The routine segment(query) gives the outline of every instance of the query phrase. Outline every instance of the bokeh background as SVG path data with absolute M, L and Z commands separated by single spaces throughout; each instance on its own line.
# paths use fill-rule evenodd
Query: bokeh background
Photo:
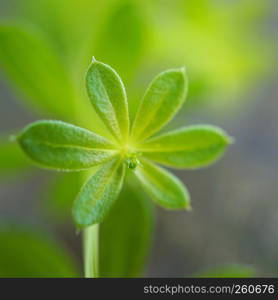
M 181 125 L 205 123 L 217 125 L 225 129 L 236 141 L 221 160 L 209 168 L 193 171 L 175 172 L 188 187 L 192 197 L 193 212 L 171 212 L 155 208 L 155 226 L 150 254 L 142 276 L 157 277 L 177 277 L 192 276 L 208 269 L 227 264 L 238 264 L 253 268 L 255 276 L 278 276 L 278 209 L 277 194 L 278 160 L 277 44 L 278 6 L 276 0 L 153 0 L 149 1 L 115 0 L 102 1 L 86 0 L 41 0 L 0 0 L 0 135 L 2 139 L 0 143 L 0 233 L 0 256 L 5 257 L 6 265 L 0 261 L 0 276 L 11 276 L 25 273 L 13 273 L 9 259 L 20 266 L 20 255 L 27 257 L 32 241 L 22 238 L 22 248 L 11 249 L 6 245 L 19 245 L 12 227 L 19 231 L 35 231 L 41 239 L 55 239 L 55 247 L 61 246 L 75 262 L 75 269 L 81 271 L 81 238 L 75 232 L 68 207 L 78 183 L 70 174 L 59 178 L 55 173 L 30 167 L 21 156 L 16 146 L 10 144 L 7 137 L 32 121 L 43 118 L 57 118 L 94 127 L 101 133 L 101 126 L 88 105 L 83 85 L 84 75 L 92 55 L 114 67 L 122 77 L 127 88 L 133 115 L 139 100 L 149 81 L 159 72 L 168 68 L 186 65 L 189 78 L 189 95 L 185 106 L 168 128 L 173 128 Z M 39 53 L 18 37 L 12 43 L 6 38 L 3 29 L 6 25 L 15 24 L 22 30 L 29 30 L 42 37 L 65 67 L 74 85 L 68 85 L 71 91 L 60 90 L 55 84 L 56 74 L 52 74 L 42 57 L 41 72 L 34 67 L 34 62 L 40 63 Z M 41 81 L 55 105 L 46 106 L 42 100 L 22 87 L 22 79 Z M 75 106 L 67 116 L 63 115 L 63 105 L 71 93 L 75 95 Z M 22 65 L 13 57 L 18 57 L 26 63 Z M 37 272 L 43 276 L 43 270 L 38 268 Z M 18 73 L 11 72 L 12 64 Z M 49 249 L 42 244 L 40 248 Z

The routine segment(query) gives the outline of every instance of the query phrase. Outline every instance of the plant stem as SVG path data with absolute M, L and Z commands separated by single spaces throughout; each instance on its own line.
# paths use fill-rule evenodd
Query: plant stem
M 98 224 L 87 227 L 88 228 L 84 229 L 83 236 L 84 268 L 85 278 L 97 278 L 98 276 L 99 252 L 99 226 Z

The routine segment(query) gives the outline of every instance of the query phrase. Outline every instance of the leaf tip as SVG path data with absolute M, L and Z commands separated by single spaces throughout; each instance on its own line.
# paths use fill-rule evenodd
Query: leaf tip
M 185 74 L 187 73 L 187 69 L 186 66 L 182 66 L 180 69 L 181 72 Z
M 231 145 L 236 143 L 236 141 L 234 137 L 228 135 L 227 138 L 227 144 Z
M 10 135 L 9 137 L 9 141 L 12 142 L 16 142 L 18 137 L 17 135 Z
M 91 64 L 92 63 L 96 63 L 97 61 L 95 57 L 96 56 L 92 56 Z

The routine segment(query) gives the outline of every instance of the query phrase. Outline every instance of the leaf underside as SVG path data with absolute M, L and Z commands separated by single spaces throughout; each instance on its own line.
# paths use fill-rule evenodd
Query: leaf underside
M 138 109 L 132 129 L 132 135 L 134 140 L 141 141 L 149 137 L 158 131 L 171 120 L 183 104 L 184 103 L 187 91 L 187 81 L 184 69 L 172 69 L 174 70 L 169 70 L 162 73 L 157 76 L 150 85 L 146 92 Z

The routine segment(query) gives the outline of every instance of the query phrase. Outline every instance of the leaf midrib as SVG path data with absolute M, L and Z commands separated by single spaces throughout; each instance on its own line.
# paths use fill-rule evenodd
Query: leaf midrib
M 148 119 L 143 122 L 146 124 L 143 128 L 142 125 L 135 135 L 139 140 L 141 140 L 145 138 L 141 136 L 144 136 L 146 131 L 149 127 L 151 121 L 157 113 L 164 102 L 165 99 L 167 94 L 169 94 L 169 92 L 168 90 L 162 94 L 159 102 L 152 111 L 149 115 Z M 138 113 L 138 117 L 136 117 L 136 121 L 134 123 L 136 122 L 136 126 L 138 126 L 137 123 L 139 122 L 138 119 L 139 115 L 142 115 L 141 111 L 143 106 L 143 104 L 150 91 L 150 90 L 151 89 L 147 90 L 146 94 L 143 99 L 141 106 L 139 109 Z M 152 132 L 154 131 L 154 128 L 152 128 L 149 130 Z
M 43 141 L 34 141 L 30 139 L 26 139 L 27 144 L 28 143 L 35 144 L 45 145 L 54 148 L 70 148 L 82 150 L 93 151 L 111 152 L 117 152 L 117 150 L 115 149 L 110 149 L 96 148 L 92 148 L 84 146 L 68 144 L 54 144 L 49 142 Z
M 118 141 L 119 137 L 118 135 L 122 136 L 121 135 L 121 129 L 119 125 L 119 121 L 118 116 L 116 112 L 116 110 L 113 104 L 104 84 L 103 85 L 103 80 L 101 72 L 96 68 L 96 71 L 100 80 L 100 83 L 107 99 L 108 101 L 111 105 L 113 109 L 115 118 L 115 122 L 112 122 L 115 124 L 113 124 L 115 128 L 113 128 L 112 131 L 109 125 L 110 132 L 111 130 L 112 132 L 114 136 Z M 104 118 L 101 113 L 101 117 L 104 123 L 106 123 L 107 122 L 105 118 Z

